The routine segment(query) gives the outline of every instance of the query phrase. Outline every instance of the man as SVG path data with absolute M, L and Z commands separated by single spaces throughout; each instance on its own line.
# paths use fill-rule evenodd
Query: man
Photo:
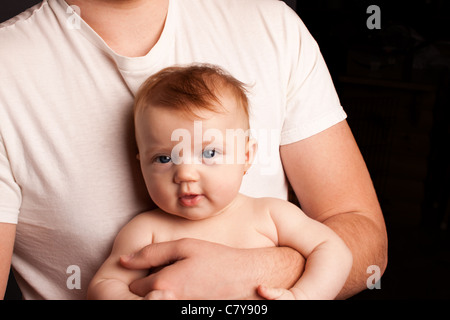
M 346 285 L 339 297 L 346 298 L 366 288 L 367 266 L 376 265 L 383 271 L 387 262 L 387 242 L 384 221 L 367 169 L 346 122 L 329 75 L 316 44 L 296 15 L 281 2 L 269 0 L 195 0 L 71 0 L 48 0 L 8 22 L 0 29 L 2 77 L 0 81 L 0 241 L 0 292 L 4 293 L 14 244 L 12 262 L 25 299 L 84 298 L 87 284 L 110 250 L 115 234 L 132 217 L 150 206 L 138 168 L 131 118 L 133 95 L 146 77 L 169 65 L 197 62 L 220 64 L 242 81 L 251 85 L 252 126 L 258 135 L 260 159 L 246 177 L 241 191 L 252 196 L 286 197 L 286 183 L 281 164 L 305 212 L 311 217 L 328 225 L 346 242 L 353 254 L 354 265 Z M 144 248 L 122 263 L 129 268 L 143 268 L 175 262 L 162 270 L 132 284 L 131 289 L 142 296 L 152 289 L 170 289 L 178 298 L 252 298 L 257 284 L 290 287 L 302 273 L 304 260 L 290 248 L 240 250 L 211 243 L 186 239 Z M 67 4 L 74 6 L 81 14 L 81 19 Z

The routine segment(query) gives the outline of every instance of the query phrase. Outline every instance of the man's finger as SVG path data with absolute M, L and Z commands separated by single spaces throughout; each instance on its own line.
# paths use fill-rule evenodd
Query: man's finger
M 154 267 L 166 265 L 173 263 L 175 261 L 183 259 L 182 252 L 181 248 L 183 245 L 184 240 L 175 240 L 177 241 L 163 242 L 149 245 L 144 247 L 137 252 L 130 255 L 124 255 L 120 257 L 120 261 L 123 266 L 130 269 L 148 269 Z
M 284 290 L 280 288 L 270 288 L 266 286 L 262 285 L 259 285 L 257 289 L 258 294 L 263 298 L 267 299 L 268 300 L 274 300 L 279 298 L 280 297 L 281 297 L 285 290 Z
M 172 284 L 164 281 L 160 276 L 160 272 L 164 272 L 166 273 L 171 270 L 171 266 L 167 266 L 160 271 L 158 270 L 144 278 L 141 278 L 134 281 L 129 285 L 130 290 L 134 293 L 140 296 L 145 296 L 152 291 L 159 291 L 164 292 L 168 296 L 163 299 L 175 299 L 175 294 L 169 290 Z M 174 296 L 172 297 L 167 294 L 171 294 Z M 154 294 L 159 294 L 158 292 Z
M 176 299 L 174 294 L 173 293 L 173 292 L 166 290 L 155 290 L 153 291 L 152 291 L 145 296 L 145 299 L 150 300 L 174 300 Z
M 145 296 L 154 289 L 154 279 L 153 275 L 152 275 L 147 276 L 147 277 L 136 280 L 135 281 L 131 283 L 129 287 L 132 292 L 140 296 Z

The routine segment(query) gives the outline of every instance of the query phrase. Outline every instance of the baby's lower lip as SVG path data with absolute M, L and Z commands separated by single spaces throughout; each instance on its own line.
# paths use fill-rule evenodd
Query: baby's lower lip
M 182 206 L 189 207 L 195 206 L 196 205 L 203 199 L 203 195 L 193 194 L 189 195 L 184 195 L 180 197 L 179 198 L 179 202 L 180 202 Z

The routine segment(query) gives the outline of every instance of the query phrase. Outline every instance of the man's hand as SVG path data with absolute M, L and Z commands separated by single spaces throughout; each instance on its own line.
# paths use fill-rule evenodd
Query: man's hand
M 303 270 L 304 260 L 297 252 L 289 248 L 278 248 L 238 249 L 214 243 L 193 239 L 183 239 L 175 241 L 153 244 L 145 247 L 133 255 L 121 257 L 121 264 L 125 267 L 131 269 L 148 269 L 160 266 L 166 266 L 144 278 L 137 280 L 130 285 L 130 289 L 136 294 L 143 296 L 154 290 L 169 292 L 177 299 L 260 299 L 256 289 L 260 283 L 265 283 L 271 286 L 290 288 L 297 280 Z

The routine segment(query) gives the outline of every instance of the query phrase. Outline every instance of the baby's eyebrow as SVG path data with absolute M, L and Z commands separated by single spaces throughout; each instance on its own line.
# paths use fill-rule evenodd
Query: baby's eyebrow
M 202 144 L 203 146 L 213 143 L 220 143 L 216 140 L 218 139 L 213 139 L 207 140 L 203 139 Z
M 224 141 L 215 139 L 210 139 L 212 140 L 204 140 L 202 144 L 202 148 L 209 147 L 207 146 L 213 147 L 217 147 L 224 148 Z
M 206 139 L 204 136 L 202 139 L 203 144 L 208 144 L 216 142 L 219 144 L 223 144 L 225 140 L 225 136 L 219 135 L 212 135 L 208 138 L 210 139 Z
M 146 148 L 145 152 L 144 152 L 146 156 L 151 156 L 157 154 L 168 154 L 170 155 L 173 148 L 174 147 L 162 146 L 154 146 Z

